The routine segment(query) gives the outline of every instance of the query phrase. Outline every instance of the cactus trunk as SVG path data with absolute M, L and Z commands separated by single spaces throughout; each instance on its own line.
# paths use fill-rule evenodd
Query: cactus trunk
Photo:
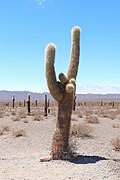
M 58 104 L 58 115 L 56 125 L 56 129 L 53 136 L 52 145 L 52 149 L 51 154 L 53 159 L 68 159 L 72 156 L 71 155 L 68 142 L 69 142 L 69 135 L 71 120 L 72 109 L 73 103 L 73 94 L 70 94 L 66 93 L 64 97 Z

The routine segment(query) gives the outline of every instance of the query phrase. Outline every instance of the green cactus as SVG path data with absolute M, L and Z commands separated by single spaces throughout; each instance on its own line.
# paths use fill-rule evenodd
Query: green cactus
M 54 44 L 49 44 L 46 48 L 45 54 L 46 62 L 46 77 L 49 90 L 53 97 L 58 103 L 58 114 L 56 126 L 56 129 L 53 136 L 51 154 L 51 159 L 68 159 L 72 156 L 69 150 L 69 136 L 71 120 L 71 116 L 73 107 L 73 103 L 75 94 L 76 86 L 76 78 L 78 70 L 79 61 L 80 49 L 80 28 L 77 26 L 72 29 L 72 50 L 71 55 L 70 62 L 67 73 L 66 74 L 60 73 L 59 77 L 59 81 L 57 81 L 56 76 L 54 65 L 55 53 L 56 49 Z

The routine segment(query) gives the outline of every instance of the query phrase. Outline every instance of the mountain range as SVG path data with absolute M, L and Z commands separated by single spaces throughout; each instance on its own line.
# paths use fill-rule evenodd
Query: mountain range
M 35 100 L 42 101 L 44 100 L 44 94 L 47 92 L 39 93 L 27 91 L 11 91 L 1 90 L 0 93 L 0 101 L 11 101 L 13 96 L 15 95 L 16 100 L 20 101 L 21 100 L 25 100 L 27 99 L 27 95 L 30 94 L 31 96 L 31 100 Z M 77 94 L 77 101 L 120 101 L 120 94 L 92 94 L 88 93 L 90 94 Z M 48 97 L 50 100 L 54 100 L 50 93 L 47 93 Z

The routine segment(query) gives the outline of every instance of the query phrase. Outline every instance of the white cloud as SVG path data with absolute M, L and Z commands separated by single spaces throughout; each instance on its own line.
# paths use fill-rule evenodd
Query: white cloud
M 40 5 L 41 5 L 47 0 L 36 0 L 36 2 Z
M 77 93 L 84 94 L 88 93 L 99 94 L 113 94 L 111 93 L 115 94 L 119 93 L 120 95 L 120 85 L 86 85 L 84 86 L 78 86 L 77 89 Z

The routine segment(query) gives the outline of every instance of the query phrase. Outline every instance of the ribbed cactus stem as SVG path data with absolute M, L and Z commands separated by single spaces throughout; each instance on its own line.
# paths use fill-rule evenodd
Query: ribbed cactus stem
M 77 75 L 79 62 L 80 48 L 80 28 L 77 26 L 75 26 L 72 30 L 71 35 L 72 33 L 72 42 L 71 55 L 70 62 L 67 74 L 67 76 L 69 79 L 74 78 L 75 80 Z
M 77 96 L 75 94 L 74 98 L 73 107 L 73 111 L 75 111 L 76 107 L 76 100 Z
M 46 60 L 46 76 L 48 87 L 50 91 L 50 92 L 55 100 L 57 101 L 61 101 L 61 100 L 63 97 L 63 95 L 60 89 L 60 86 L 56 79 L 56 77 L 54 65 L 55 53 L 56 49 L 54 44 L 48 44 L 48 47 L 47 45 L 45 53 L 46 57 L 45 56 Z

